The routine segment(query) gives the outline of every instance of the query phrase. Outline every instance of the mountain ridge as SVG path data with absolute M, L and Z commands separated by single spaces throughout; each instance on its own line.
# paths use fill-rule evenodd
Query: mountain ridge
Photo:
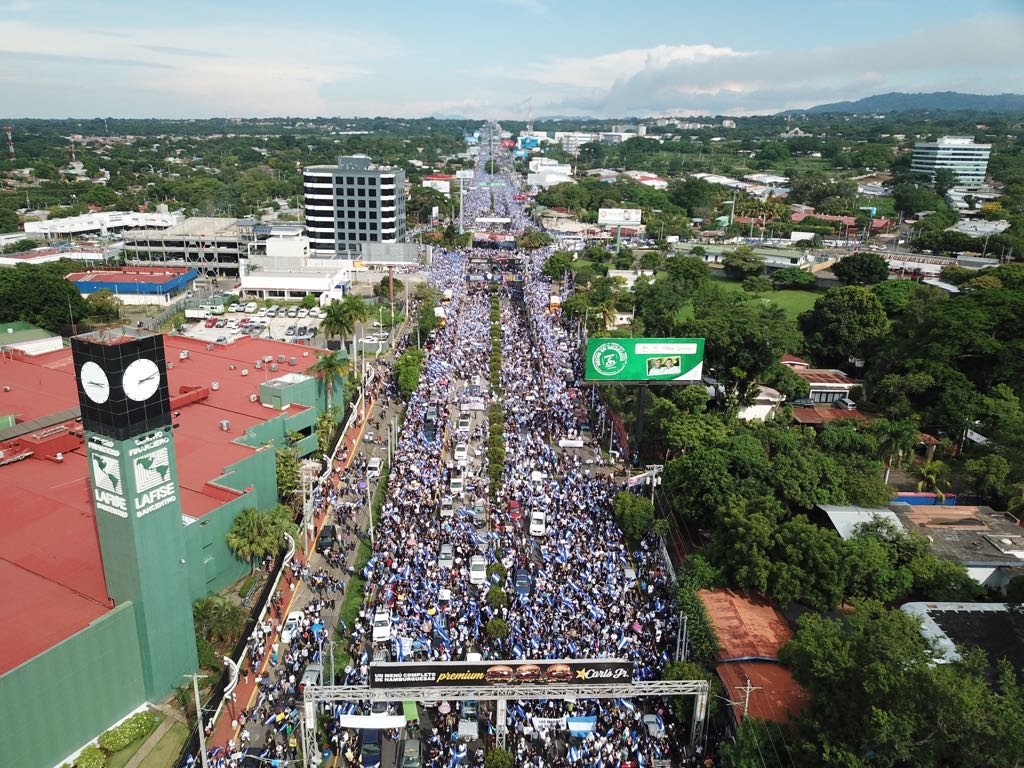
M 922 93 L 894 92 L 865 97 L 857 100 L 836 102 L 818 105 L 805 109 L 793 109 L 778 113 L 777 115 L 841 113 L 857 114 L 920 111 L 970 111 L 1024 114 L 1024 95 L 1009 93 L 988 95 L 945 91 Z

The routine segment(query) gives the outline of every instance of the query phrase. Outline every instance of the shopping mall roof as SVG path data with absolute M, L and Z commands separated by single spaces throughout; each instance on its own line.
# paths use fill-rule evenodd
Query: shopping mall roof
M 0 415 L 16 415 L 16 437 L 0 442 L 0 577 L 5 588 L 0 593 L 0 614 L 10 618 L 0 630 L 0 675 L 77 632 L 113 607 L 107 593 L 88 479 L 89 475 L 81 425 L 75 418 L 78 404 L 70 349 L 30 357 L 17 353 L 0 358 Z M 174 420 L 181 505 L 187 521 L 201 517 L 239 494 L 218 482 L 233 465 L 261 449 L 236 442 L 247 429 L 281 413 L 250 399 L 269 376 L 268 366 L 255 370 L 255 360 L 286 358 L 279 366 L 282 373 L 301 373 L 317 361 L 313 350 L 281 342 L 245 337 L 230 345 L 209 345 L 186 337 L 164 336 Z M 59 412 L 67 421 L 47 419 Z M 291 405 L 292 413 L 303 406 Z

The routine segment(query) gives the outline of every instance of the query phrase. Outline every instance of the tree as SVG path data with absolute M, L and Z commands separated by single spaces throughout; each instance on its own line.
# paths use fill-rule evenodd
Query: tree
M 553 281 L 561 280 L 565 279 L 566 274 L 571 271 L 573 261 L 571 253 L 559 250 L 552 253 L 545 262 L 541 270 L 543 274 Z
M 874 252 L 857 252 L 843 258 L 836 264 L 831 269 L 836 278 L 845 285 L 873 285 L 887 280 L 889 276 L 889 266 L 884 258 Z
M 407 400 L 417 388 L 419 383 L 422 365 L 425 358 L 423 350 L 416 348 L 410 348 L 403 352 L 397 360 L 395 365 L 397 381 L 400 393 Z
M 487 753 L 485 759 L 485 768 L 514 768 L 515 764 L 515 760 L 513 754 L 504 749 L 496 747 L 492 747 Z
M 508 599 L 506 594 L 500 585 L 492 584 L 487 591 L 486 598 L 488 605 L 492 608 L 501 608 L 507 606 Z
M 726 275 L 735 280 L 742 280 L 748 277 L 761 275 L 765 269 L 763 260 L 755 254 L 750 247 L 741 245 L 734 250 L 724 254 L 722 261 L 724 271 Z
M 308 294 L 303 297 L 299 304 L 301 308 L 309 309 L 313 309 L 317 304 L 317 298 L 312 294 Z
M 937 500 L 941 502 L 946 498 L 942 488 L 949 489 L 950 483 L 947 478 L 950 470 L 945 463 L 939 460 L 933 460 L 914 467 L 914 474 L 920 479 L 916 486 L 918 492 L 930 492 L 935 494 Z
M 941 197 L 944 197 L 948 191 L 959 183 L 959 178 L 955 171 L 947 168 L 940 168 L 935 171 L 932 181 L 932 186 L 935 193 Z
M 499 640 L 508 637 L 510 633 L 510 629 L 505 621 L 499 618 L 495 618 L 488 621 L 485 626 L 485 632 L 491 640 Z
M 391 296 L 392 284 L 392 278 L 389 276 L 381 279 L 373 288 L 373 296 L 380 298 L 388 298 Z M 393 291 L 396 296 L 404 289 L 405 285 L 403 281 L 397 278 L 393 278 Z
M 301 487 L 301 461 L 297 451 L 293 446 L 277 449 L 275 457 L 278 495 L 279 500 L 286 502 L 292 501 L 292 494 Z
M 335 299 L 326 307 L 325 316 L 321 323 L 321 330 L 327 338 L 340 338 L 351 335 L 356 327 L 354 320 L 341 301 Z
M 615 517 L 628 540 L 635 542 L 640 541 L 650 530 L 654 517 L 654 506 L 650 500 L 627 491 L 622 491 L 616 494 L 614 501 Z
M 16 211 L 8 208 L 4 208 L 0 207 L 0 232 L 13 232 L 17 230 L 20 224 L 20 219 Z
M 990 454 L 965 461 L 962 477 L 966 483 L 977 495 L 986 499 L 1003 494 L 1010 471 L 1010 464 L 1004 457 L 996 454 Z
M 894 466 L 899 466 L 904 455 L 908 455 L 921 440 L 920 433 L 916 425 L 911 421 L 880 418 L 871 423 L 867 431 L 877 439 L 877 449 L 879 458 L 885 462 L 885 482 L 888 483 L 891 470 Z
M 516 243 L 518 248 L 529 250 L 540 248 L 550 244 L 553 238 L 550 235 L 535 228 L 526 227 L 521 234 L 516 237 Z
M 911 296 L 917 284 L 910 280 L 900 279 L 889 279 L 872 285 L 871 290 L 879 300 L 890 319 L 895 315 L 903 312 L 909 305 Z
M 772 282 L 767 278 L 763 276 L 753 276 L 745 278 L 742 282 L 742 288 L 744 292 L 755 294 L 765 293 L 771 291 L 773 287 Z
M 813 288 L 817 282 L 816 276 L 812 273 L 806 270 L 795 267 L 789 267 L 777 270 L 770 275 L 770 279 L 773 287 L 780 290 L 788 288 L 792 289 L 807 288 Z
M 798 325 L 805 336 L 808 347 L 815 356 L 827 360 L 844 362 L 851 357 L 866 357 L 872 342 L 886 334 L 889 329 L 889 322 L 878 298 L 867 288 L 856 286 L 829 289 L 815 304 L 813 308 L 798 317 Z
M 90 295 L 86 300 L 88 314 L 90 318 L 102 323 L 115 321 L 119 319 L 121 310 L 121 302 L 107 289 L 102 289 Z
M 248 508 L 239 513 L 225 537 L 226 544 L 231 551 L 242 560 L 247 560 L 254 569 L 257 562 L 268 555 L 273 555 L 281 551 L 286 545 L 283 534 L 288 533 L 297 541 L 297 535 L 287 507 L 279 506 L 271 510 L 260 510 L 253 508 Z
M 326 406 L 329 411 L 333 406 L 333 393 L 339 379 L 351 374 L 351 364 L 349 360 L 342 360 L 339 353 L 327 352 L 320 355 L 316 363 L 307 370 L 318 378 L 325 388 L 326 396 Z
M 704 260 L 696 255 L 699 245 L 693 249 L 694 255 L 689 255 L 678 254 L 666 260 L 665 268 L 676 290 L 685 296 L 689 296 L 706 284 L 710 278 L 709 268 Z
M 245 625 L 247 617 L 246 611 L 239 605 L 220 595 L 210 595 L 193 602 L 193 616 L 196 632 L 208 641 L 215 644 L 222 650 L 229 650 L 238 639 Z

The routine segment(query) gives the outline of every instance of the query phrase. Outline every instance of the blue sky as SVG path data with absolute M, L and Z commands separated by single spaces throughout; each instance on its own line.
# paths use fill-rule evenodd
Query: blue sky
M 451 115 L 522 119 L 532 101 L 534 115 L 625 116 L 764 113 L 891 91 L 955 90 L 980 93 L 1024 92 L 1024 0 L 842 0 L 694 2 L 690 0 L 631 2 L 595 0 L 393 0 L 389 2 L 222 0 L 146 3 L 115 0 L 0 0 L 0 113 L 7 117 L 128 116 L 134 117 Z

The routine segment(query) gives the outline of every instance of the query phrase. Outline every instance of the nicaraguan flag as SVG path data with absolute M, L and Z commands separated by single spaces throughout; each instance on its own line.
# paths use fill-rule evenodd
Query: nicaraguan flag
M 622 651 L 628 644 L 628 639 L 624 631 L 623 631 L 617 643 L 617 650 Z
M 597 720 L 596 716 L 585 717 L 584 715 L 579 717 L 569 717 L 567 720 L 567 725 L 572 736 L 584 737 L 595 730 Z
M 497 571 L 491 575 L 491 581 L 495 584 L 499 584 L 501 583 L 501 579 L 500 575 Z
M 622 708 L 627 710 L 631 712 L 635 710 L 635 707 L 630 700 L 621 698 L 617 698 L 616 701 L 618 705 Z

